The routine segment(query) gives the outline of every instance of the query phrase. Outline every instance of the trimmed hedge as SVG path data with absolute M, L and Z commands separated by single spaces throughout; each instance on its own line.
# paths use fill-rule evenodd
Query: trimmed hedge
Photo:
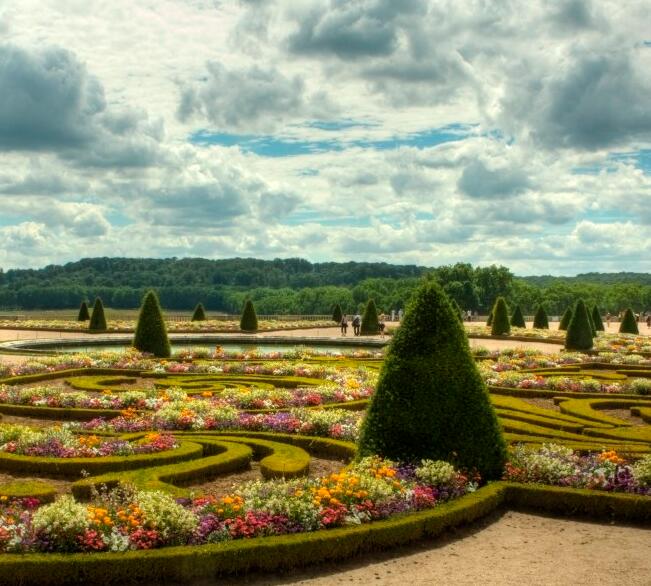
M 158 298 L 154 291 L 150 290 L 144 297 L 140 311 L 133 341 L 133 346 L 142 352 L 147 352 L 159 358 L 168 358 L 171 354 L 171 346 L 168 338 L 166 325 L 162 313 Z
M 593 346 L 593 329 L 585 304 L 581 298 L 577 302 L 567 329 L 565 344 L 565 348 L 569 350 L 576 350 L 581 351 L 590 350 Z
M 13 480 L 15 481 L 0 483 L 0 496 L 5 496 L 11 498 L 22 498 L 29 497 L 38 498 L 41 503 L 48 503 L 54 501 L 58 490 L 52 485 L 40 480 Z
M 206 319 L 205 310 L 203 305 L 200 301 L 200 303 L 198 303 L 193 312 L 192 316 L 191 321 L 205 321 Z
M 18 375 L 0 379 L 0 384 L 9 385 L 19 385 L 56 379 L 68 376 L 76 376 L 89 374 L 94 375 L 123 375 L 126 373 L 131 373 L 135 376 L 140 376 L 142 371 L 136 370 L 105 368 L 75 368 L 56 371 L 50 371 L 32 374 Z
M 82 301 L 79 311 L 77 319 L 77 321 L 82 322 L 90 320 L 90 316 L 88 308 L 86 301 Z
M 250 299 L 247 299 L 244 306 L 240 321 L 240 330 L 247 332 L 256 332 L 258 329 L 258 322 L 256 312 L 252 302 Z
M 619 328 L 619 333 L 625 333 L 639 335 L 639 331 L 635 316 L 631 308 L 627 308 L 625 312 Z
M 92 314 L 90 318 L 88 329 L 94 332 L 103 332 L 107 330 L 107 324 L 105 316 L 103 304 L 100 298 L 98 296 L 95 300 Z
M 119 416 L 122 411 L 111 409 L 99 409 L 77 408 L 67 407 L 61 408 L 42 406 L 30 405 L 8 404 L 0 403 L 0 413 L 7 415 L 22 417 L 59 420 L 72 421 L 87 421 L 99 417 L 103 417 L 110 418 Z
M 343 313 L 340 304 L 337 303 L 334 308 L 333 310 L 332 319 L 335 323 L 339 324 L 341 321 L 343 317 Z
M 511 317 L 510 324 L 513 328 L 514 327 L 526 328 L 526 323 L 520 307 L 518 304 L 515 309 Z
M 510 334 L 510 324 L 508 316 L 508 311 L 506 303 L 503 297 L 498 297 L 492 311 L 493 319 L 491 326 L 491 335 L 496 336 Z
M 543 306 L 541 304 L 537 309 L 534 317 L 533 328 L 536 329 L 549 329 L 549 322 L 547 314 Z
M 606 331 L 601 316 L 599 309 L 595 304 L 592 309 L 591 315 L 593 324 L 596 331 Z
M 605 424 L 611 427 L 631 426 L 631 423 L 599 412 L 595 407 L 601 407 L 602 409 L 627 407 L 636 402 L 613 399 L 569 399 L 559 403 L 559 407 L 562 413 Z
M 369 299 L 366 306 L 363 314 L 360 333 L 363 335 L 375 335 L 379 333 L 379 323 L 377 309 L 374 299 Z
M 486 326 L 492 326 L 493 318 L 493 312 L 492 308 L 489 312 L 489 314 L 486 322 Z
M 561 318 L 559 325 L 559 330 L 567 330 L 573 314 L 572 308 L 568 307 Z

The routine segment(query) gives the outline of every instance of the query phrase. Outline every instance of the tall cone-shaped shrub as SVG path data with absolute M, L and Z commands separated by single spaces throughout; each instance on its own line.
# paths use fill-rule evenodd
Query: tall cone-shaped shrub
M 77 321 L 81 322 L 90 320 L 90 316 L 88 308 L 86 301 L 82 301 L 79 311 Z
M 561 318 L 559 325 L 559 330 L 567 330 L 568 327 L 572 317 L 573 313 L 571 306 L 570 305 L 565 311 L 562 317 Z
M 247 332 L 253 332 L 257 331 L 258 327 L 258 322 L 256 312 L 252 302 L 250 299 L 247 299 L 244 306 L 240 321 L 240 330 Z
M 596 330 L 592 317 L 591 311 L 589 310 L 587 305 L 586 304 L 586 309 L 590 326 L 592 338 L 596 337 Z
M 605 331 L 605 329 L 601 316 L 598 306 L 594 305 L 592 309 L 591 315 L 593 324 L 596 331 Z
M 538 329 L 549 329 L 549 322 L 547 314 L 542 305 L 537 308 L 536 313 L 534 317 L 533 328 Z
M 587 308 L 583 300 L 579 299 L 577 302 L 567 329 L 565 344 L 565 348 L 569 350 L 590 350 L 593 346 L 593 339 L 591 323 Z
M 627 308 L 625 312 L 619 328 L 619 333 L 639 334 L 639 331 L 635 316 L 631 308 Z
M 205 311 L 204 307 L 202 303 L 198 303 L 194 310 L 191 320 L 192 321 L 205 321 L 206 319 Z
M 510 325 L 506 303 L 503 297 L 498 297 L 496 301 L 492 312 L 493 318 L 491 329 L 491 335 L 502 335 L 510 333 Z
M 515 309 L 511 317 L 510 325 L 514 327 L 526 328 L 526 323 L 520 307 L 518 304 Z
M 452 299 L 451 301 L 456 314 L 459 320 L 462 322 L 464 321 L 464 317 L 463 312 L 459 304 L 456 300 L 457 299 Z
M 361 428 L 358 449 L 360 457 L 374 454 L 400 461 L 417 461 L 422 459 L 447 460 L 462 468 L 477 469 L 485 480 L 498 479 L 502 476 L 506 455 L 505 443 L 486 388 L 471 354 L 464 328 L 455 315 L 452 305 L 440 286 L 432 281 L 426 281 L 416 292 L 408 306 L 400 328 L 392 339 L 380 372 L 378 383 Z
M 492 308 L 489 312 L 488 317 L 486 322 L 486 326 L 492 326 L 493 318 L 493 312 Z
M 369 299 L 363 313 L 360 333 L 363 335 L 374 335 L 379 333 L 379 323 L 377 309 L 376 305 L 373 299 Z
M 103 304 L 99 297 L 95 299 L 93 310 L 88 327 L 89 331 L 105 331 L 107 327 Z
M 150 353 L 157 357 L 165 358 L 170 356 L 171 352 L 171 348 L 167 333 L 166 325 L 162 313 L 157 295 L 154 291 L 148 291 L 145 296 L 141 307 L 134 338 L 133 346 L 140 351 Z
M 343 315 L 342 310 L 340 304 L 337 303 L 334 308 L 333 310 L 332 319 L 335 323 L 339 324 L 341 322 Z

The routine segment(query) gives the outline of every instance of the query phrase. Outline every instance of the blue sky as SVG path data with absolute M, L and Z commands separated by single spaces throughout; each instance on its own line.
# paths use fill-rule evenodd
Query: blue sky
M 434 266 L 459 262 L 508 265 L 516 274 L 573 274 L 592 271 L 651 271 L 651 60 L 648 1 L 640 0 L 533 0 L 523 12 L 510 3 L 437 0 L 351 0 L 184 1 L 87 3 L 63 0 L 28 0 L 0 5 L 0 181 L 0 268 L 36 267 L 94 256 L 302 257 L 314 261 L 368 260 Z

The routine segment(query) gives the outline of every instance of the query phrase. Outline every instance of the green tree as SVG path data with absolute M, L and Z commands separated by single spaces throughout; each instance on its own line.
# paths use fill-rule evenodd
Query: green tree
M 505 335 L 510 334 L 510 326 L 507 306 L 503 297 L 498 297 L 496 301 L 492 312 L 493 318 L 491 328 L 491 335 Z
M 568 327 L 572 317 L 573 313 L 571 306 L 568 306 L 563 315 L 560 321 L 558 330 L 567 330 Z
M 98 296 L 95 300 L 92 314 L 90 320 L 88 329 L 91 331 L 99 332 L 107 330 L 107 324 L 105 316 L 103 304 L 100 298 Z
M 459 320 L 462 322 L 464 321 L 463 312 L 459 304 L 456 300 L 452 298 L 451 301 L 456 314 Z
M 549 329 L 549 322 L 547 314 L 544 308 L 541 304 L 537 309 L 534 319 L 533 326 L 534 329 Z
M 592 320 L 594 327 L 596 331 L 605 331 L 605 329 L 601 316 L 598 306 L 594 305 L 591 312 Z
M 515 309 L 511 317 L 510 325 L 514 327 L 526 328 L 526 323 L 523 315 L 519 305 Z
M 565 348 L 569 350 L 576 350 L 581 351 L 590 350 L 593 346 L 593 339 L 591 323 L 587 309 L 584 302 L 581 298 L 576 304 L 573 314 L 567 329 L 565 344 Z
M 379 333 L 379 324 L 377 308 L 374 300 L 369 298 L 363 314 L 360 333 L 363 335 L 374 335 Z
M 88 308 L 86 301 L 82 301 L 79 310 L 77 321 L 81 322 L 90 320 L 90 316 Z
M 191 321 L 205 321 L 206 319 L 205 310 L 203 305 L 201 302 L 197 304 L 195 308 L 192 316 Z
M 148 291 L 144 297 L 140 311 L 134 337 L 133 346 L 142 352 L 150 353 L 157 357 L 164 358 L 171 356 L 171 348 L 167 333 L 166 325 L 162 313 L 158 298 L 154 291 Z
M 334 308 L 332 316 L 333 321 L 338 324 L 341 322 L 343 315 L 340 303 L 336 303 Z
M 639 334 L 639 331 L 635 316 L 631 308 L 627 308 L 625 312 L 619 328 L 619 333 L 635 334 Z
M 240 321 L 240 329 L 245 332 L 253 332 L 257 331 L 258 327 L 258 322 L 256 312 L 253 304 L 250 298 L 245 301 L 245 302 Z
M 472 358 L 464 328 L 457 318 L 449 300 L 438 283 L 430 280 L 423 283 L 408 306 L 401 325 L 391 342 L 381 369 L 377 386 L 361 428 L 358 453 L 361 457 L 375 454 L 400 461 L 417 461 L 421 459 L 446 460 L 466 469 L 477 469 L 485 480 L 499 479 L 502 474 L 506 456 L 505 443 L 485 385 Z

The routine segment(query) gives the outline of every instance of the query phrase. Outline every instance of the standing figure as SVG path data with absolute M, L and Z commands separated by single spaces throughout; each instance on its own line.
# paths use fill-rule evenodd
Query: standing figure
M 341 334 L 344 336 L 348 335 L 347 334 L 348 321 L 346 316 L 345 313 L 342 317 L 340 324 Z
M 360 335 L 361 323 L 361 316 L 358 314 L 356 314 L 353 319 L 352 322 L 354 334 L 355 336 L 359 336 Z

